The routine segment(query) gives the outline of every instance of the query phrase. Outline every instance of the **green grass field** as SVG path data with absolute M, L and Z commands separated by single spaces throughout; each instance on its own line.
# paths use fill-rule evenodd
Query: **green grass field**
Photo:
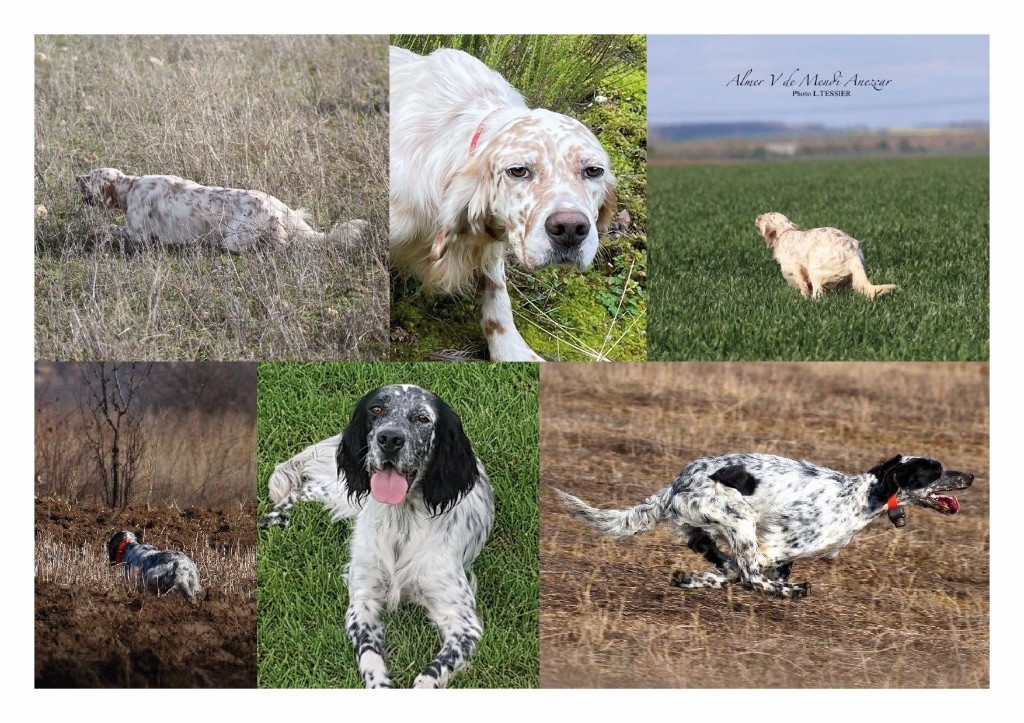
M 509 257 L 510 292 L 518 330 L 535 351 L 550 360 L 588 360 L 635 361 L 647 358 L 646 324 L 647 246 L 646 36 L 640 35 L 528 35 L 506 36 L 464 35 L 392 35 L 392 44 L 425 54 L 442 47 L 462 49 L 498 71 L 523 94 L 530 108 L 543 107 L 578 119 L 593 131 L 608 152 L 617 181 L 617 208 L 628 215 L 603 239 L 592 267 L 584 274 L 575 269 L 551 268 L 531 274 Z M 417 282 L 407 282 L 393 273 L 391 300 L 391 359 L 422 360 L 439 351 L 458 350 L 482 357 L 487 346 L 480 328 L 480 309 L 475 299 L 438 296 L 425 293 Z M 608 99 L 602 104 L 593 99 L 600 94 Z
M 452 676 L 451 688 L 537 687 L 539 683 L 538 540 L 538 367 L 524 364 L 267 364 L 258 366 L 258 495 L 262 511 L 268 508 L 267 481 L 274 466 L 309 445 L 343 430 L 359 397 L 382 384 L 416 383 L 438 394 L 459 414 L 477 455 L 483 460 L 495 492 L 497 515 L 492 535 L 474 566 L 478 579 L 477 601 L 485 632 L 468 667 Z M 354 655 L 343 625 L 348 593 L 342 579 L 351 522 L 332 524 L 323 506 L 299 504 L 287 530 L 260 531 L 258 543 L 258 671 L 260 687 L 362 687 Z M 441 639 L 421 608 L 404 606 L 385 617 L 388 663 L 396 687 L 408 687 L 437 652 Z
M 989 191 L 987 158 L 920 159 L 907 159 L 654 167 L 650 171 L 652 271 L 649 358 L 662 360 L 988 360 Z M 755 216 L 766 211 L 780 211 L 802 227 L 837 226 L 862 242 L 868 275 L 874 284 L 895 283 L 901 290 L 872 302 L 848 291 L 827 294 L 820 302 L 807 301 L 785 283 L 774 257 L 754 228 Z

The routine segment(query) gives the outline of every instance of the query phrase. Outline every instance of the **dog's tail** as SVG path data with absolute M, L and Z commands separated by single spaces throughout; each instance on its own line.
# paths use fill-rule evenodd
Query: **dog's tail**
M 898 289 L 898 285 L 890 284 L 874 285 L 868 280 L 862 260 L 853 262 L 852 275 L 852 286 L 854 290 L 864 295 L 870 299 L 892 292 Z
M 664 518 L 672 493 L 672 486 L 669 485 L 649 497 L 634 507 L 618 510 L 608 510 L 595 508 L 578 498 L 553 487 L 559 495 L 570 512 L 575 516 L 604 534 L 620 538 L 651 530 Z
M 335 225 L 327 234 L 327 239 L 329 243 L 341 247 L 354 247 L 358 245 L 362 242 L 369 231 L 369 221 L 362 219 L 354 219 L 345 222 L 341 222 Z

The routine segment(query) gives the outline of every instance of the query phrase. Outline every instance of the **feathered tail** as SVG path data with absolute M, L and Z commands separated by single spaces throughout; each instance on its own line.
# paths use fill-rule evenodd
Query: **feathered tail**
M 669 485 L 649 497 L 634 507 L 620 510 L 607 510 L 595 508 L 578 498 L 553 487 L 554 491 L 559 494 L 568 509 L 572 514 L 604 534 L 620 538 L 651 530 L 663 519 L 671 497 L 673 486 Z

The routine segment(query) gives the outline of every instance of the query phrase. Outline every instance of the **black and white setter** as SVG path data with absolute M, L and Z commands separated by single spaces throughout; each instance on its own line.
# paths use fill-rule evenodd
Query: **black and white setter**
M 203 593 L 196 564 L 182 551 L 161 550 L 151 545 L 139 542 L 135 534 L 129 531 L 119 531 L 110 538 L 107 544 L 108 557 L 111 566 L 123 565 L 126 572 L 131 567 L 137 568 L 141 573 L 144 584 L 148 591 L 158 595 L 163 595 L 177 591 L 191 600 L 199 598 Z
M 475 577 L 470 567 L 490 535 L 495 513 L 492 490 L 483 465 L 475 455 L 457 414 L 435 394 L 413 385 L 393 385 L 376 389 L 359 400 L 343 433 L 315 444 L 277 467 L 268 482 L 274 509 L 260 521 L 260 527 L 285 526 L 296 501 L 317 501 L 325 504 L 335 520 L 355 517 L 346 576 L 350 596 L 345 626 L 355 650 L 359 669 L 367 688 L 391 688 L 391 677 L 385 663 L 382 614 L 404 602 L 420 604 L 441 633 L 442 648 L 414 682 L 416 688 L 443 688 L 453 673 L 465 665 L 483 631 L 476 609 Z
M 951 515 L 960 511 L 959 500 L 946 492 L 965 489 L 973 483 L 972 474 L 947 470 L 936 459 L 898 455 L 860 475 L 849 475 L 807 462 L 765 454 L 730 454 L 704 457 L 691 462 L 673 482 L 634 507 L 623 510 L 598 510 L 576 497 L 555 489 L 572 513 L 601 532 L 619 538 L 653 529 L 661 520 L 673 523 L 678 535 L 687 539 L 690 548 L 704 556 L 715 567 L 703 573 L 674 572 L 670 584 L 684 588 L 717 588 L 733 582 L 783 598 L 799 598 L 809 594 L 810 583 L 791 584 L 788 580 L 793 561 L 821 557 L 835 558 L 869 522 L 888 512 L 889 518 L 898 528 L 907 524 L 903 505 L 913 504 Z

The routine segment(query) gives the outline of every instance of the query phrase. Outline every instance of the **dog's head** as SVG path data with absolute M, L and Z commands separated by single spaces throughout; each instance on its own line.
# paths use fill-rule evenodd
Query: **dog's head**
M 777 246 L 780 235 L 787 231 L 792 230 L 800 230 L 799 226 L 792 222 L 783 214 L 776 212 L 770 212 L 757 216 L 755 223 L 758 233 L 764 237 L 767 247 L 773 249 Z
M 110 565 L 115 565 L 120 563 L 124 551 L 127 546 L 137 543 L 137 539 L 134 533 L 127 531 L 118 531 L 109 540 L 107 544 L 108 557 Z
M 76 187 L 82 195 L 83 201 L 87 205 L 110 209 L 126 210 L 125 190 L 124 185 L 129 178 L 119 170 L 114 168 L 98 168 L 83 176 L 76 176 Z
M 946 470 L 940 462 L 930 458 L 898 455 L 882 463 L 869 471 L 877 480 L 876 497 L 884 501 L 895 495 L 900 504 L 911 503 L 951 515 L 959 512 L 960 506 L 957 497 L 943 493 L 969 488 L 973 482 L 973 475 L 963 472 Z
M 430 392 L 414 385 L 393 385 L 376 389 L 360 399 L 344 432 L 337 453 L 338 471 L 345 474 L 349 495 L 361 500 L 369 493 L 381 504 L 402 505 L 411 489 L 419 489 L 428 508 L 436 515 L 447 511 L 472 489 L 478 478 L 476 457 L 459 418 L 447 404 Z
M 553 264 L 573 265 L 582 270 L 589 267 L 597 251 L 599 232 L 606 232 L 615 213 L 615 180 L 608 155 L 594 134 L 578 120 L 538 108 L 504 123 L 487 142 L 468 156 L 462 169 L 451 179 L 445 191 L 432 257 L 436 261 L 444 255 L 447 244 L 466 231 L 478 236 L 506 237 L 521 264 L 532 271 Z M 503 121 L 498 117 L 485 122 L 497 124 Z

